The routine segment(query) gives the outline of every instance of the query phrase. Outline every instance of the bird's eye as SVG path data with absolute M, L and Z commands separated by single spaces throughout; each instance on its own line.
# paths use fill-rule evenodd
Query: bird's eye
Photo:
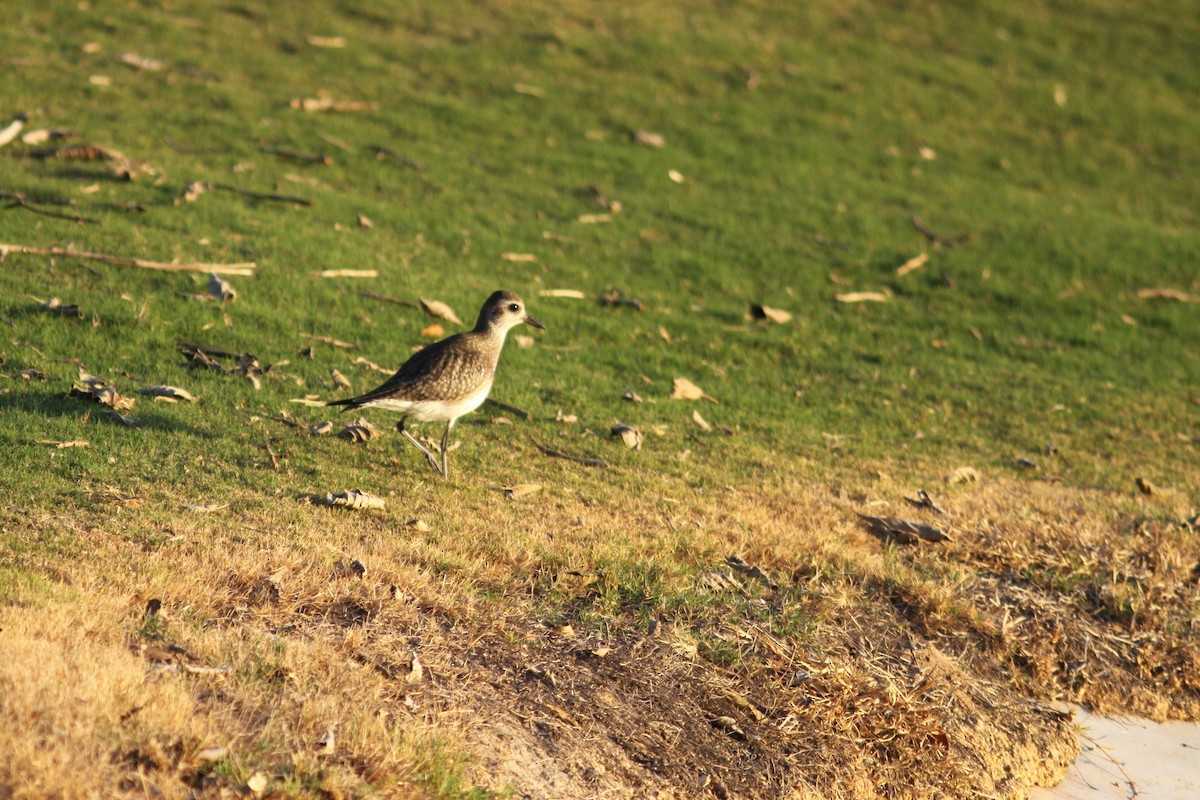
M 519 312 L 520 308 L 518 304 L 514 303 L 509 305 L 508 310 L 515 313 Z

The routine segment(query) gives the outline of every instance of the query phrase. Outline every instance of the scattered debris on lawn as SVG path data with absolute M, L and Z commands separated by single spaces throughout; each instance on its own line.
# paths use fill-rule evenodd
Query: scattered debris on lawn
M 422 298 L 418 301 L 422 309 L 428 316 L 447 320 L 457 325 L 463 325 L 463 323 L 458 317 L 450 306 L 443 302 L 436 300 L 429 300 Z
M 78 305 L 74 304 L 64 304 L 58 297 L 53 297 L 48 300 L 43 301 L 38 298 L 34 298 L 39 304 L 40 308 L 55 315 L 79 319 L 83 319 L 84 315 Z
M 896 270 L 897 277 L 901 277 L 925 265 L 929 260 L 928 253 L 923 252 L 918 255 L 908 260 Z
M 719 402 L 716 399 L 707 394 L 687 378 L 677 377 L 673 380 L 673 385 L 672 392 L 670 396 L 671 399 L 683 399 L 687 400 L 704 399 L 716 404 Z
M 178 341 L 177 348 L 189 360 L 180 364 L 191 369 L 210 369 L 219 373 L 240 375 L 248 380 L 256 390 L 261 388 L 261 377 L 271 371 L 272 365 L 263 366 L 254 355 L 247 353 L 237 353 Z M 237 359 L 234 367 L 226 367 L 217 361 L 218 358 Z
M 612 426 L 610 433 L 610 437 L 620 437 L 624 443 L 628 448 L 636 451 L 641 449 L 643 438 L 641 431 L 637 428 L 622 422 L 620 422 Z
M 892 518 L 877 517 L 859 513 L 857 514 L 867 525 L 868 531 L 882 540 L 906 545 L 918 543 L 918 541 L 941 542 L 949 541 L 950 537 L 941 530 L 928 525 Z
M 348 423 L 342 430 L 338 432 L 337 436 L 348 440 L 352 442 L 367 442 L 379 434 L 379 430 L 371 423 L 366 419 L 361 417 L 355 419 Z
M 631 132 L 631 137 L 634 142 L 646 146 L 654 148 L 660 148 L 664 146 L 665 142 L 665 137 L 661 134 L 639 129 Z
M 37 444 L 54 446 L 57 449 L 73 448 L 77 447 L 82 448 L 88 448 L 91 446 L 89 442 L 82 440 L 63 441 L 39 439 L 34 441 Z
M 863 291 L 859 292 L 844 293 L 835 295 L 835 299 L 839 302 L 848 304 L 852 303 L 871 302 L 886 302 L 890 300 L 890 295 L 882 292 Z
M 166 64 L 162 60 L 141 57 L 134 54 L 126 52 L 119 55 L 116 59 L 117 62 L 131 67 L 135 69 L 147 71 L 158 71 L 164 68 Z
M 319 272 L 319 276 L 326 278 L 376 278 L 379 274 L 377 270 L 338 269 L 330 269 Z
M 537 483 L 524 483 L 502 488 L 507 499 L 512 500 L 517 500 L 539 492 L 543 489 L 542 485 Z
M 932 499 L 924 488 L 917 490 L 916 498 L 904 497 L 906 501 L 917 508 L 927 509 L 939 514 L 944 514 L 945 510 Z
M 67 257 L 98 261 L 112 265 L 127 266 L 170 272 L 192 271 L 245 276 L 252 276 L 257 265 L 253 262 L 224 264 L 188 263 L 170 263 L 153 261 L 139 258 L 129 258 L 75 250 L 69 247 L 55 246 L 44 248 L 13 244 L 0 244 L 0 262 L 4 261 L 10 253 L 56 257 Z
M 142 395 L 151 396 L 158 400 L 169 402 L 175 402 L 182 400 L 189 402 L 195 402 L 197 398 L 188 391 L 178 387 L 166 385 L 153 386 L 136 389 L 135 392 Z
M 610 288 L 599 295 L 598 302 L 601 306 L 618 307 L 628 307 L 640 312 L 645 310 L 645 303 L 638 299 L 628 297 L 623 290 L 616 288 Z
M 210 273 L 209 280 L 207 286 L 207 290 L 210 295 L 222 303 L 235 301 L 238 295 L 237 291 L 225 280 L 215 273 Z
M 1147 288 L 1138 290 L 1137 297 L 1144 299 L 1170 299 L 1186 303 L 1196 303 L 1200 302 L 1200 296 L 1188 294 L 1179 290 L 1167 288 Z
M 766 572 L 756 565 L 752 565 L 748 563 L 738 555 L 731 554 L 726 557 L 725 563 L 735 570 L 759 581 L 773 591 L 779 588 L 777 583 L 772 580 Z
M 368 493 L 357 490 L 349 490 L 344 492 L 321 495 L 311 495 L 310 500 L 315 504 L 333 507 L 343 507 L 352 509 L 363 510 L 383 509 L 386 505 L 384 499 Z
M 542 444 L 535 437 L 530 436 L 531 442 L 544 454 L 551 457 L 559 458 L 586 465 L 602 468 L 607 468 L 610 466 L 608 462 L 602 459 L 576 456 L 559 451 Z
M 788 323 L 791 320 L 793 315 L 789 312 L 783 310 L 757 304 L 751 304 L 749 307 L 748 318 L 752 320 L 763 320 L 780 324 Z
M 108 385 L 97 377 L 86 372 L 81 369 L 77 380 L 69 391 L 68 396 L 106 406 L 118 411 L 132 409 L 135 404 L 135 398 L 121 396 L 114 387 Z
M 82 161 L 101 161 L 109 164 L 114 175 L 124 180 L 134 180 L 144 173 L 151 175 L 157 174 L 156 170 L 145 164 L 136 161 L 115 150 L 87 143 L 79 143 L 33 151 L 29 154 L 36 158 L 46 159 Z

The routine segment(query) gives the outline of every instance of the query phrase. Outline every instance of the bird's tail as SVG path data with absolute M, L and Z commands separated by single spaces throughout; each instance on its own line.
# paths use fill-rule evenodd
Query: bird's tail
M 327 406 L 346 406 L 342 410 L 343 412 L 359 408 L 362 404 L 359 398 L 348 398 L 340 400 L 332 401 L 324 403 Z

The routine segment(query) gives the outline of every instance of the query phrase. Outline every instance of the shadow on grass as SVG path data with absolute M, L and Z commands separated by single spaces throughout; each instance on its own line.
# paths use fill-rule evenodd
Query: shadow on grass
M 64 392 L 43 390 L 7 394 L 0 398 L 0 409 L 7 411 L 22 411 L 47 417 L 82 417 L 90 412 L 91 418 L 101 420 L 116 427 L 137 430 L 188 434 L 203 439 L 211 440 L 219 438 L 211 432 L 193 425 L 152 413 L 142 413 L 135 411 L 125 415 L 136 420 L 136 424 L 131 426 L 122 422 L 111 409 L 71 398 Z

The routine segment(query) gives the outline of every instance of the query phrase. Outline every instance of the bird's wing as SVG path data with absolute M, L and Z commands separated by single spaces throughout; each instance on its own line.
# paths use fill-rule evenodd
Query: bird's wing
M 484 354 L 473 348 L 455 347 L 452 342 L 459 337 L 453 337 L 416 352 L 402 365 L 394 375 L 377 388 L 351 400 L 355 407 L 382 400 L 430 401 L 435 400 L 452 400 L 474 393 L 488 377 L 494 366 Z

